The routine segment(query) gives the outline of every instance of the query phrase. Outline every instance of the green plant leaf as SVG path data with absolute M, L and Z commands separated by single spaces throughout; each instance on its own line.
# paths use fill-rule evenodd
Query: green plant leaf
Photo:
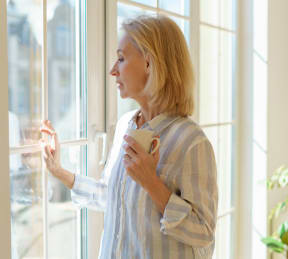
M 272 237 L 265 237 L 267 238 L 262 238 L 261 241 L 269 248 L 275 252 L 279 253 L 283 253 L 285 249 L 284 247 L 285 247 L 283 243 L 280 241 Z
M 284 200 L 286 201 L 280 202 L 272 209 L 271 210 L 269 214 L 269 220 L 272 220 L 273 217 L 277 218 L 280 212 L 282 212 L 288 208 L 288 199 Z
M 278 234 L 281 240 L 284 244 L 288 245 L 288 221 L 283 222 L 279 227 L 278 230 Z

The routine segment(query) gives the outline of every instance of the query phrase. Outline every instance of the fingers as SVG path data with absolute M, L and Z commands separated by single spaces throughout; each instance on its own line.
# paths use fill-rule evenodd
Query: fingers
M 131 149 L 132 148 L 135 153 L 141 154 L 146 153 L 145 151 L 139 143 L 132 137 L 128 135 L 126 135 L 125 134 L 124 139 L 129 145 Z
M 43 126 L 40 127 L 40 131 L 44 133 L 46 133 L 50 135 L 51 135 L 55 134 L 55 130 L 52 125 L 50 121 L 48 120 L 43 120 L 42 123 Z
M 53 157 L 50 151 L 50 146 L 48 145 L 47 144 L 44 148 L 45 154 L 44 152 L 44 156 L 45 160 L 52 159 L 53 159 Z
M 126 152 L 127 155 L 129 155 L 129 157 L 133 157 L 137 154 L 136 153 L 132 148 L 130 148 L 128 144 L 124 144 L 123 147 Z
M 52 136 L 55 146 L 56 149 L 59 145 L 58 136 L 56 132 L 55 131 L 52 135 Z

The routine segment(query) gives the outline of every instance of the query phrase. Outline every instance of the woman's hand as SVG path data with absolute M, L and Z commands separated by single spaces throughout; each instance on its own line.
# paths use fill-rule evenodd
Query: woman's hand
M 143 149 L 143 148 L 133 137 L 124 135 L 124 140 L 128 143 L 123 146 L 126 152 L 124 156 L 124 165 L 129 176 L 144 188 L 147 189 L 151 183 L 151 181 L 157 177 L 156 170 L 160 155 L 159 154 L 159 148 L 154 154 L 150 154 Z M 154 149 L 155 146 L 154 141 L 152 144 Z
M 156 172 L 157 165 L 160 157 L 159 148 L 154 154 L 150 154 L 145 151 L 140 144 L 135 141 L 133 137 L 128 136 L 123 138 L 128 142 L 124 146 L 126 153 L 124 157 L 124 165 L 128 174 L 129 174 L 131 178 L 143 187 L 148 193 L 160 212 L 164 214 L 165 209 L 169 199 L 172 193 L 157 175 Z M 153 149 L 155 146 L 153 142 Z
M 43 138 L 40 142 L 45 143 L 45 150 L 44 159 L 46 164 L 46 168 L 55 176 L 58 177 L 59 172 L 61 168 L 60 159 L 60 146 L 57 135 L 50 121 L 48 120 L 44 120 L 40 130 L 43 133 L 50 135 L 52 139 L 52 145 L 48 144 L 46 144 Z

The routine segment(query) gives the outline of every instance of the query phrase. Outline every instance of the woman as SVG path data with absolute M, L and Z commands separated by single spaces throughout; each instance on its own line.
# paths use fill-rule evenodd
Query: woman
M 218 199 L 216 167 L 212 146 L 199 126 L 188 117 L 193 113 L 194 104 L 193 99 L 194 76 L 189 54 L 184 36 L 178 26 L 170 19 L 164 16 L 141 16 L 123 23 L 124 34 L 117 49 L 118 59 L 109 73 L 115 77 L 122 98 L 131 98 L 138 102 L 141 108 L 135 112 L 126 114 L 117 122 L 113 145 L 101 181 L 96 181 L 91 178 L 71 173 L 61 167 L 60 163 L 59 142 L 51 123 L 45 121 L 43 131 L 53 136 L 57 147 L 53 150 L 48 144 L 45 148 L 45 159 L 48 170 L 70 188 L 72 201 L 81 207 L 85 207 L 105 211 L 105 222 L 99 258 L 142 258 L 167 259 L 182 258 L 211 258 L 214 250 L 216 220 Z M 125 135 L 126 128 L 154 130 L 154 136 L 160 136 L 160 149 L 152 155 L 144 151 L 134 139 Z

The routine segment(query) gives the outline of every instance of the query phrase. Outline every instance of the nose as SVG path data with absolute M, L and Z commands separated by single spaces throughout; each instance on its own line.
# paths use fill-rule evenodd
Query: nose
M 110 71 L 110 75 L 115 76 L 117 76 L 119 74 L 117 66 L 117 62 L 115 62 L 111 70 Z

